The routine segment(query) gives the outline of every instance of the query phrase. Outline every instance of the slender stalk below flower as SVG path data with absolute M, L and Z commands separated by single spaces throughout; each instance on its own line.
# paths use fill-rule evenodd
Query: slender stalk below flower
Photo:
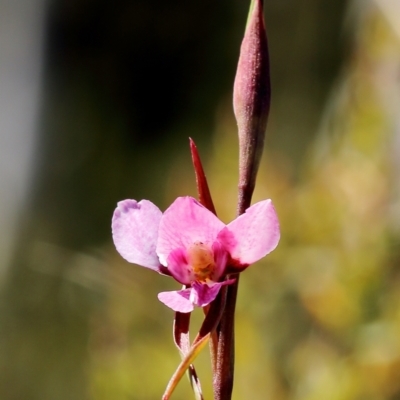
M 236 280 L 234 284 L 227 288 L 225 310 L 219 326 L 218 334 L 217 366 L 213 381 L 214 393 L 214 400 L 230 400 L 231 398 L 233 388 L 234 368 L 234 335 L 235 309 L 237 293 L 239 278 L 239 274 L 231 274 L 230 278 L 235 277 Z
M 192 346 L 187 350 L 184 355 L 181 351 L 182 357 L 182 361 L 175 372 L 170 381 L 164 394 L 166 396 L 165 400 L 168 399 L 183 376 L 186 370 L 189 369 L 189 374 L 193 362 L 204 346 L 202 344 L 200 349 L 197 351 L 199 344 L 203 343 L 205 338 L 207 338 L 207 343 L 215 331 L 221 319 L 224 310 L 226 298 L 226 286 L 221 289 L 221 290 L 215 301 L 213 301 L 198 333 L 193 342 Z M 185 343 L 187 337 L 184 337 Z
M 176 312 L 173 326 L 174 340 L 176 345 L 179 350 L 182 360 L 186 356 L 190 349 L 190 342 L 189 329 L 191 313 L 184 313 Z M 202 392 L 201 384 L 196 371 L 194 365 L 191 364 L 187 370 L 188 374 L 188 378 L 190 382 L 192 389 L 195 395 L 196 400 L 204 400 Z
M 209 334 L 201 338 L 197 343 L 192 346 L 190 350 L 185 357 L 181 362 L 178 367 L 168 384 L 166 390 L 162 396 L 162 400 L 169 400 L 171 395 L 182 378 L 186 371 L 208 342 L 211 334 Z

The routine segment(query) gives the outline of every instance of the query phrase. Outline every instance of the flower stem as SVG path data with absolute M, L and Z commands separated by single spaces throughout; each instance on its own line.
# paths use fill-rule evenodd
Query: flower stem
M 213 383 L 215 400 L 230 400 L 232 395 L 234 376 L 234 370 L 235 352 L 234 343 L 235 337 L 234 333 L 236 301 L 237 297 L 239 281 L 239 274 L 231 274 L 228 279 L 236 278 L 235 282 L 227 287 L 226 303 L 224 312 L 222 316 L 218 331 L 217 365 Z M 250 185 L 239 186 L 238 215 L 243 214 L 250 205 L 254 187 Z
M 161 400 L 169 400 L 171 396 L 177 385 L 189 367 L 193 362 L 195 358 L 199 355 L 201 351 L 208 342 L 210 335 L 210 333 L 203 337 L 194 344 L 186 355 L 181 362 L 171 379 Z
M 189 318 L 185 318 L 185 314 L 177 313 L 176 316 L 179 322 L 179 328 L 174 330 L 175 341 L 181 352 L 182 360 L 169 382 L 161 400 L 168 400 L 179 382 L 182 378 L 186 370 L 189 370 L 189 375 L 194 386 L 196 396 L 202 396 L 201 391 L 201 387 L 194 370 L 192 363 L 207 343 L 212 336 L 220 322 L 224 309 L 226 300 L 227 286 L 224 286 L 221 290 L 215 301 L 211 303 L 209 309 L 200 329 L 189 349 L 187 346 L 188 337 L 185 333 L 186 327 L 188 328 Z M 179 329 L 184 329 L 181 333 Z
M 184 313 L 176 312 L 175 315 L 173 330 L 174 334 L 174 341 L 180 352 L 182 360 L 190 350 L 189 328 L 191 313 Z M 195 396 L 196 400 L 204 400 L 202 392 L 201 384 L 193 364 L 191 364 L 187 370 L 190 383 Z
M 214 400 L 230 400 L 231 398 L 233 388 L 234 368 L 234 333 L 235 311 L 237 292 L 239 280 L 239 274 L 232 274 L 228 279 L 235 278 L 235 282 L 227 287 L 227 292 L 226 303 L 219 327 L 217 358 L 217 365 L 213 383 L 214 389 Z
M 251 0 L 249 15 L 241 48 L 234 86 L 234 97 L 233 101 L 234 111 L 238 126 L 239 142 L 239 187 L 237 212 L 238 216 L 244 213 L 250 206 L 258 170 L 263 150 L 264 139 L 270 106 L 270 97 L 271 93 L 269 67 L 268 45 L 263 14 L 263 0 Z M 225 310 L 221 319 L 218 331 L 217 368 L 214 380 L 214 386 L 215 400 L 230 400 L 232 395 L 234 374 L 234 327 L 236 302 L 239 280 L 237 276 L 235 283 L 228 287 Z

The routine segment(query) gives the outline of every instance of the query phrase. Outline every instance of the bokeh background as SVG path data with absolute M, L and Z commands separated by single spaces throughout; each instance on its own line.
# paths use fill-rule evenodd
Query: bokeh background
M 171 338 L 173 313 L 157 301 L 157 292 L 178 287 L 174 281 L 126 262 L 117 254 L 111 242 L 110 220 L 117 201 L 127 198 L 150 199 L 164 209 L 179 195 L 196 195 L 187 137 L 195 139 L 206 169 L 219 216 L 227 223 L 234 218 L 237 188 L 237 138 L 231 103 L 233 78 L 249 2 L 244 0 L 155 1 L 129 0 L 0 0 L 0 299 L 0 398 L 6 400 L 158 400 L 180 359 Z M 254 200 L 272 198 L 280 216 L 282 237 L 278 250 L 243 273 L 238 299 L 236 380 L 233 399 L 274 400 L 400 400 L 400 2 L 396 0 L 265 0 L 265 12 L 270 45 L 273 98 L 265 150 Z M 207 351 L 196 362 L 207 400 L 212 398 Z M 188 382 L 181 381 L 175 399 L 192 399 Z M 198 309 L 193 322 L 193 333 L 203 317 Z

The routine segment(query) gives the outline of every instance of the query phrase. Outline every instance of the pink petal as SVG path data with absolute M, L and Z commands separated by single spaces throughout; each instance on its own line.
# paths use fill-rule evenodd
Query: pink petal
M 169 255 L 167 259 L 168 270 L 173 277 L 179 282 L 185 285 L 190 284 L 195 278 L 192 268 L 188 264 L 185 250 L 181 249 L 174 249 Z
M 222 282 L 213 284 L 212 286 L 195 282 L 191 288 L 177 291 L 162 292 L 158 294 L 158 299 L 168 307 L 175 311 L 184 313 L 193 312 L 194 306 L 203 307 L 207 305 L 216 298 L 222 286 L 228 285 L 234 283 L 236 279 L 232 279 Z
M 126 200 L 119 202 L 112 219 L 112 233 L 115 246 L 117 250 L 123 258 L 130 262 L 155 270 L 159 271 L 160 263 L 156 251 L 156 246 L 158 234 L 158 229 L 162 214 L 158 207 L 149 201 L 145 200 L 138 202 L 134 200 Z
M 201 242 L 212 246 L 218 234 L 225 225 L 211 212 L 194 199 L 190 197 L 178 197 L 165 212 L 162 217 L 160 224 L 158 241 L 156 250 L 162 264 L 167 266 L 167 260 L 170 253 L 176 248 L 186 249 L 195 242 Z
M 193 284 L 190 295 L 190 301 L 195 305 L 199 307 L 203 307 L 209 304 L 215 299 L 218 294 L 221 287 L 226 285 L 231 284 L 236 280 L 233 279 L 222 282 L 214 283 L 211 287 L 206 284 L 195 282 Z
M 233 260 L 238 262 L 241 265 L 249 265 L 259 260 L 276 248 L 280 238 L 280 231 L 278 217 L 270 199 L 257 203 L 252 206 L 243 214 L 229 224 L 219 234 L 218 239 L 225 247 L 229 252 Z
M 229 254 L 228 253 L 223 245 L 222 245 L 218 240 L 213 243 L 212 247 L 215 263 L 215 269 L 211 277 L 210 277 L 212 281 L 217 282 L 223 274 L 224 274 L 228 259 Z
M 162 292 L 158 294 L 158 299 L 167 306 L 173 310 L 177 312 L 186 313 L 193 311 L 194 307 L 193 303 L 189 299 L 190 297 L 191 289 L 183 289 L 185 290 L 176 291 Z

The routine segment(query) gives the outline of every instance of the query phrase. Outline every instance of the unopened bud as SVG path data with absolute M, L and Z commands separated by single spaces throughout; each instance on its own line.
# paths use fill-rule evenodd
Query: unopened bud
M 238 126 L 239 140 L 239 181 L 240 197 L 248 198 L 246 202 L 250 203 L 263 150 L 264 140 L 270 105 L 270 80 L 268 46 L 263 14 L 262 0 L 252 0 L 244 38 L 242 42 L 237 70 L 235 79 L 233 101 L 234 111 Z

